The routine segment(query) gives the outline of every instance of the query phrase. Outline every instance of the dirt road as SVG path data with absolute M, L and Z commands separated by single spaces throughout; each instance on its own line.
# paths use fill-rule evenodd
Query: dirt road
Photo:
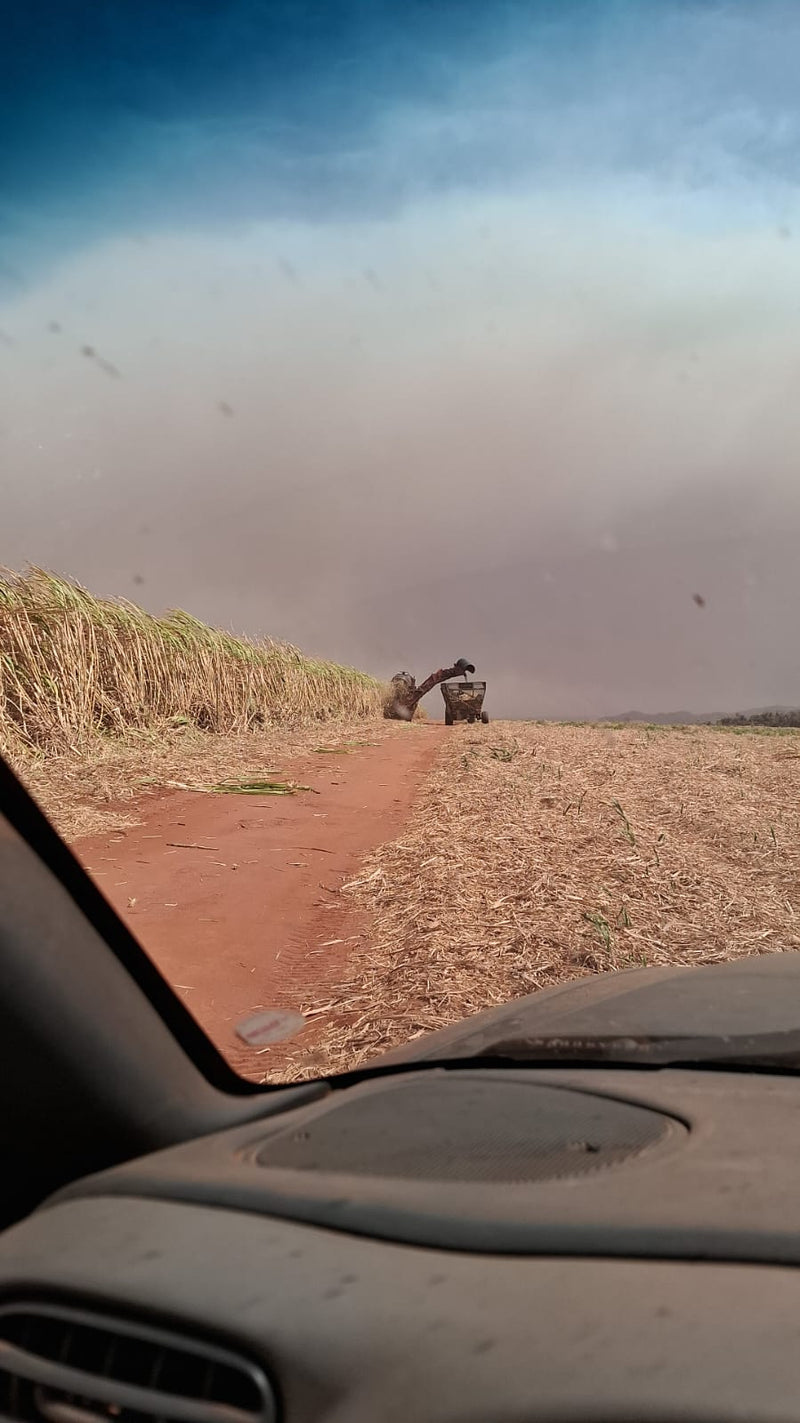
M 142 825 L 75 842 L 75 852 L 234 1068 L 248 1076 L 262 1077 L 268 1062 L 271 1075 L 280 1063 L 280 1049 L 259 1054 L 236 1039 L 234 1028 L 245 1017 L 264 1008 L 300 1008 L 310 995 L 316 1000 L 341 979 L 350 952 L 369 927 L 339 892 L 369 851 L 397 835 L 446 734 L 439 725 L 392 726 L 378 743 L 335 754 L 311 755 L 282 769 L 282 775 L 314 788 L 290 797 L 218 796 L 171 790 L 147 798 L 138 807 Z M 316 1029 L 310 1026 L 301 1036 L 312 1047 Z

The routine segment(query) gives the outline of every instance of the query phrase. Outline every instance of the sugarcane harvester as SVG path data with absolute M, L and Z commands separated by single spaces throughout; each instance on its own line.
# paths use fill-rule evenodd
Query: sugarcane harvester
M 452 666 L 439 669 L 418 686 L 413 675 L 407 672 L 399 672 L 392 678 L 390 694 L 385 707 L 385 717 L 410 722 L 421 699 L 436 685 L 441 684 L 445 705 L 445 722 L 449 725 L 458 720 L 488 722 L 488 717 L 482 709 L 486 683 L 467 682 L 467 674 L 473 674 L 476 668 L 464 658 L 460 658 Z M 463 682 L 451 682 L 450 679 L 462 677 Z

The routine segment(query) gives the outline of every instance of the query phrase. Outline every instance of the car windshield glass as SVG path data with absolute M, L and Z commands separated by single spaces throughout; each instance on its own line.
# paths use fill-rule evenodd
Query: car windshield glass
M 385 1051 L 423 1052 L 426 1035 L 532 995 L 615 973 L 699 969 L 797 949 L 800 906 L 800 671 L 793 641 L 800 507 L 793 391 L 800 270 L 798 196 L 800 10 L 782 0 L 545 3 L 541 0 L 345 0 L 341 4 L 127 0 L 63 4 L 17 6 L 4 39 L 0 341 L 2 478 L 0 606 L 0 749 L 177 994 L 236 1071 L 255 1082 L 293 1080 L 358 1067 Z M 619 1023 L 602 988 L 589 1023 L 497 1031 L 500 1043 L 560 1035 L 592 1041 L 655 1035 L 640 1014 Z M 733 1035 L 793 1032 L 744 990 Z M 730 1031 L 677 1017 L 658 1029 L 668 1040 Z

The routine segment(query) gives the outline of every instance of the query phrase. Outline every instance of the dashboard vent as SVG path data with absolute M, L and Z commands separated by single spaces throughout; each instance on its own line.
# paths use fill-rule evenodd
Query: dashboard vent
M 0 1417 L 30 1423 L 165 1423 L 274 1423 L 276 1415 L 274 1397 L 262 1370 L 223 1349 L 188 1341 L 157 1329 L 58 1306 L 29 1306 L 0 1308 Z

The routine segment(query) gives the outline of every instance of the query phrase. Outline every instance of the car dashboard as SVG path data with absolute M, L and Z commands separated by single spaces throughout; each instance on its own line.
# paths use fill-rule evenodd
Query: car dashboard
M 31 1423 L 180 1420 L 202 1423 L 377 1423 L 536 1423 L 540 1420 L 759 1420 L 800 1420 L 800 1168 L 793 1121 L 800 1124 L 800 1082 L 790 1076 L 681 1070 L 468 1067 L 398 1071 L 334 1090 L 321 1083 L 269 1096 L 270 1116 L 147 1156 L 73 1184 L 0 1238 L 0 1414 Z

